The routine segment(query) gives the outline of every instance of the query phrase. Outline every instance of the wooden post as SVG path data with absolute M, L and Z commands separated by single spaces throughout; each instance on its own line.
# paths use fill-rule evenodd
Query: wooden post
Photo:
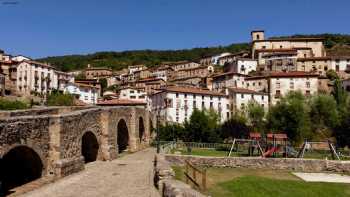
M 188 172 L 188 164 L 186 160 L 185 162 L 185 171 L 186 177 L 185 175 L 186 179 L 186 184 L 188 184 L 188 176 L 187 178 Z
M 204 169 L 202 175 L 202 184 L 203 190 L 206 190 L 206 176 L 207 175 L 206 171 L 207 173 L 206 169 Z

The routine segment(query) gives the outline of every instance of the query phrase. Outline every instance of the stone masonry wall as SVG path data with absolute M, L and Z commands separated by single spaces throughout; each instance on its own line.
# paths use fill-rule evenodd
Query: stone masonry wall
M 176 165 L 184 165 L 184 161 L 188 160 L 194 164 L 198 165 L 214 167 L 241 167 L 259 169 L 286 170 L 305 172 L 326 172 L 324 171 L 339 172 L 350 173 L 350 161 L 319 160 L 317 159 L 305 159 L 283 158 L 270 158 L 248 157 L 210 157 L 194 156 L 174 155 L 170 155 L 165 155 L 165 159 L 169 162 Z
M 126 122 L 128 127 L 130 148 L 131 151 L 136 151 L 147 146 L 149 139 L 145 138 L 145 142 L 140 143 L 138 139 L 139 117 L 143 117 L 146 135 L 149 132 L 148 113 L 144 108 L 135 106 L 126 106 L 124 107 L 103 107 L 87 108 L 80 110 L 69 110 L 62 114 L 51 114 L 52 110 L 48 110 L 50 113 L 43 115 L 17 116 L 13 117 L 0 117 L 0 159 L 13 148 L 17 146 L 26 146 L 33 149 L 40 157 L 44 166 L 44 175 L 49 175 L 57 178 L 65 176 L 84 169 L 84 159 L 81 152 L 82 142 L 82 136 L 87 132 L 91 132 L 95 134 L 99 145 L 98 160 L 111 160 L 117 158 L 118 154 L 117 143 L 118 122 L 123 118 Z M 29 114 L 32 112 L 23 112 L 23 114 Z
M 206 196 L 197 191 L 191 188 L 190 185 L 184 183 L 175 179 L 175 174 L 171 167 L 170 162 L 166 161 L 164 155 L 158 154 L 155 159 L 155 172 L 154 183 L 163 197 L 204 197 Z

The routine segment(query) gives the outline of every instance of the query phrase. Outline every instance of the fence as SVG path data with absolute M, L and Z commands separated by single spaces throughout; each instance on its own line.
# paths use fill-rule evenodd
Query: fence
M 171 150 L 177 149 L 181 149 L 185 148 L 190 149 L 197 149 L 195 148 L 202 149 L 223 149 L 230 150 L 232 144 L 226 143 L 206 143 L 188 142 L 184 142 L 166 141 L 161 141 L 159 142 L 160 146 L 160 152 L 163 153 L 171 153 Z
M 194 166 L 193 164 L 186 160 L 185 163 L 185 172 L 184 172 L 187 184 L 190 182 L 195 186 L 200 189 L 202 190 L 206 190 L 206 169 L 204 169 L 202 170 Z

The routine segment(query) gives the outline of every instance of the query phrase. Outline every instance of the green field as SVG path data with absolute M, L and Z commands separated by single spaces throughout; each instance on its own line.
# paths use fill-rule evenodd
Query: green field
M 287 171 L 265 170 L 258 170 L 242 168 L 207 168 L 207 182 L 208 190 L 202 193 L 215 197 L 232 197 L 236 196 L 243 197 L 254 197 L 258 196 L 265 197 L 281 197 L 305 197 L 322 197 L 337 196 L 341 197 L 350 196 L 350 184 L 322 183 L 308 183 L 303 181 L 289 172 Z M 182 167 L 174 166 L 173 168 L 176 174 L 176 179 L 184 181 L 183 169 Z

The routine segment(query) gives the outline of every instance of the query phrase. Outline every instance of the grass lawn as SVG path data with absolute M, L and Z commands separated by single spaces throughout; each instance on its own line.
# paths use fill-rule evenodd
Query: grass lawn
M 265 197 L 275 196 L 290 197 L 299 196 L 312 197 L 345 196 L 350 196 L 350 184 L 320 183 L 308 183 L 303 181 L 289 172 L 287 171 L 265 170 L 258 170 L 243 168 L 207 168 L 207 183 L 208 189 L 205 193 L 214 197 L 230 197 L 234 196 L 245 197 L 252 197 L 259 196 Z M 182 167 L 174 166 L 173 168 L 176 174 L 176 179 L 185 181 Z

